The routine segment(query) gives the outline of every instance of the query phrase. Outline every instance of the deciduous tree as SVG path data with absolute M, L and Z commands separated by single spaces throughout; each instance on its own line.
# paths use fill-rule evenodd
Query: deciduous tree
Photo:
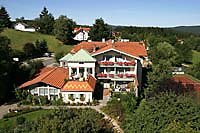
M 73 31 L 74 28 L 76 24 L 73 20 L 68 18 L 65 16 L 61 15 L 55 22 L 54 27 L 54 33 L 57 39 L 58 39 L 67 44 L 67 43 L 71 42 L 74 36 Z
M 90 31 L 89 33 L 90 39 L 94 40 L 95 41 L 101 41 L 103 38 L 107 40 L 108 39 L 111 37 L 111 28 L 109 28 L 108 23 L 107 25 L 101 17 L 100 19 L 96 19 L 95 21 L 95 25 L 94 23 L 93 26 Z

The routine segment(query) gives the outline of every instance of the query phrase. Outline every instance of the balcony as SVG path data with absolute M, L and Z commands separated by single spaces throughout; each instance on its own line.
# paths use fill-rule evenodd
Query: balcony
M 97 63 L 101 66 L 99 67 L 134 67 L 136 63 L 134 62 L 136 61 L 129 61 L 119 62 L 105 61 L 100 61 Z
M 135 74 L 123 73 L 116 74 L 104 73 L 101 73 L 97 74 L 98 79 L 132 79 L 136 77 L 136 75 Z

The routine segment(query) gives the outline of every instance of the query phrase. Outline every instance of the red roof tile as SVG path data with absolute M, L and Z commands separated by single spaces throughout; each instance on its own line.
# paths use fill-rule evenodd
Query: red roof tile
M 81 49 L 83 49 L 89 52 L 90 53 L 91 53 L 95 50 L 93 49 L 100 49 L 106 46 L 107 46 L 107 44 L 102 42 L 97 42 L 91 41 L 93 42 L 86 42 L 84 41 L 80 43 L 76 45 L 75 45 L 71 51 L 72 53 L 76 53 L 77 52 Z
M 175 75 L 175 76 L 171 78 L 171 80 L 168 85 L 170 87 L 173 89 L 182 88 L 184 90 L 193 90 L 200 91 L 200 83 L 191 79 L 191 78 L 186 75 Z
M 24 88 L 34 84 L 40 83 L 44 83 L 58 88 L 62 88 L 65 83 L 64 79 L 68 79 L 68 69 L 63 68 L 59 67 L 48 67 L 50 68 L 45 68 L 41 70 L 41 71 L 36 78 L 35 78 L 31 80 L 26 82 L 20 86 L 18 87 L 20 88 Z
M 110 49 L 114 49 L 123 52 L 132 56 L 140 57 L 141 56 L 147 56 L 147 52 L 144 45 L 143 46 L 143 42 L 116 42 L 112 43 L 111 41 L 103 42 L 95 42 L 91 41 L 93 42 L 82 42 L 75 46 L 74 47 L 71 51 L 73 53 L 75 53 L 81 49 L 81 48 L 87 50 L 89 53 L 96 54 L 106 51 Z
M 90 74 L 87 81 L 68 81 L 61 90 L 64 91 L 80 92 L 93 92 L 96 84 L 96 79 L 92 76 Z
M 90 28 L 88 27 L 78 27 L 73 29 L 75 30 L 73 31 L 77 32 L 81 30 L 86 31 L 90 31 Z
M 125 53 L 130 55 L 138 57 L 143 56 L 147 56 L 147 52 L 145 48 L 141 43 L 142 42 L 115 42 L 113 43 L 109 43 L 108 46 L 102 48 L 93 53 L 93 54 L 97 54 L 108 50 L 110 49 L 114 49 Z

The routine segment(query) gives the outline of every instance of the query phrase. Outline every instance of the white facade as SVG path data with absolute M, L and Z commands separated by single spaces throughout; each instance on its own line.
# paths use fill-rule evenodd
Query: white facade
M 95 62 L 91 63 L 87 62 L 83 62 L 79 63 L 76 62 L 72 63 L 74 62 L 70 62 L 67 64 L 69 71 L 69 76 L 71 79 L 73 75 L 75 78 L 79 78 L 82 77 L 86 79 L 87 79 L 88 74 L 91 74 L 94 78 L 95 76 Z
M 66 103 L 70 102 L 71 103 L 83 103 L 92 102 L 93 98 L 92 100 L 92 92 L 62 92 L 62 97 L 64 102 Z
M 37 87 L 35 88 L 30 90 L 30 93 L 33 95 L 43 96 L 47 96 L 49 100 L 54 96 L 58 97 L 59 99 L 60 97 L 59 93 L 60 95 L 60 89 L 54 88 L 56 87 L 44 86 L 39 86 L 41 87 Z
M 81 31 L 75 35 L 74 40 L 83 41 L 84 41 L 88 40 L 89 36 L 89 32 L 85 31 Z
M 35 28 L 26 28 L 26 26 L 25 25 L 21 23 L 18 23 L 13 27 L 17 30 L 29 32 L 35 32 L 36 31 Z

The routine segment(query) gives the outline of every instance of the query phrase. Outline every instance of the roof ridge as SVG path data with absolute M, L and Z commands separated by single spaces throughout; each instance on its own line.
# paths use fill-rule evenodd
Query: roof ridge
M 56 66 L 55 68 L 47 72 L 45 73 L 47 73 L 41 80 L 41 81 L 45 79 L 47 77 L 54 71 L 58 68 Z

